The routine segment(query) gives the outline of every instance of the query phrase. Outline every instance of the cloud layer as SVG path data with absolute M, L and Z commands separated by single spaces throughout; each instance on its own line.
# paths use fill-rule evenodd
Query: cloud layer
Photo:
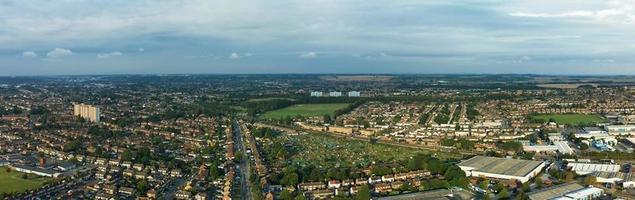
M 534 0 L 506 1 L 459 1 L 379 0 L 370 2 L 358 0 L 255 1 L 245 0 L 190 0 L 186 1 L 118 0 L 100 2 L 25 0 L 0 0 L 0 75 L 28 74 L 35 72 L 44 74 L 139 73 L 423 73 L 534 73 L 583 74 L 612 72 L 604 69 L 617 69 L 615 73 L 635 73 L 635 44 L 635 2 L 631 0 L 589 1 L 566 0 L 562 1 Z
M 97 58 L 102 59 L 106 59 L 119 56 L 124 55 L 120 52 L 116 51 L 115 52 L 105 53 L 101 53 L 97 54 Z
M 56 48 L 46 53 L 47 57 L 54 58 L 59 58 L 67 56 L 73 55 L 73 52 L 71 50 L 62 48 Z

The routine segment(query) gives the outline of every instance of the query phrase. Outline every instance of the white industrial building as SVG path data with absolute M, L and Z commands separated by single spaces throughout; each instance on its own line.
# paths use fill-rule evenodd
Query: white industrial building
M 567 164 L 567 167 L 572 168 L 570 169 L 580 175 L 585 175 L 590 174 L 596 172 L 619 172 L 620 168 L 620 165 L 613 164 L 609 164 L 587 163 L 578 163 L 572 162 Z
M 16 166 L 11 166 L 12 169 L 16 171 L 25 173 L 30 174 L 34 174 L 39 176 L 52 177 L 57 177 L 61 175 L 61 173 L 55 172 L 51 170 L 44 169 L 33 167 L 26 166 L 20 165 L 14 165 Z
M 590 187 L 585 187 L 576 183 L 566 183 L 564 184 L 555 186 L 532 192 L 528 193 L 527 194 L 530 200 L 586 200 L 595 199 L 600 197 L 605 193 L 602 189 L 589 186 Z
M 332 97 L 341 97 L 342 95 L 342 93 L 337 91 L 332 91 L 334 92 L 329 92 L 329 96 Z
M 576 133 L 573 135 L 577 138 L 589 139 L 593 138 L 597 139 L 608 138 L 613 138 L 612 136 L 608 134 L 608 132 L 599 128 L 595 127 L 585 127 L 582 132 Z
M 622 187 L 627 188 L 635 188 L 635 180 L 632 175 L 632 173 L 614 172 L 595 172 L 591 174 L 596 178 L 596 182 L 606 184 L 606 183 L 617 184 L 622 184 Z
M 608 134 L 613 135 L 631 135 L 635 134 L 635 125 L 610 125 L 605 127 L 605 128 L 608 132 Z
M 362 94 L 358 91 L 349 91 L 348 94 L 349 97 L 360 97 L 361 95 Z
M 523 183 L 527 182 L 541 172 L 545 165 L 545 163 L 540 161 L 535 161 L 503 158 L 480 156 L 476 156 L 469 159 L 465 160 L 457 165 L 465 172 L 467 176 L 476 177 L 484 177 L 496 179 L 511 180 L 517 180 Z
M 574 154 L 574 153 L 573 149 L 569 146 L 568 142 L 564 141 L 556 141 L 551 145 L 524 145 L 523 148 L 524 151 L 535 152 L 542 152 L 555 153 L 556 151 L 562 154 Z
M 322 92 L 318 91 L 313 91 L 312 93 L 311 91 L 311 96 L 314 97 L 321 97 L 322 96 Z
M 562 135 L 561 133 L 547 133 L 549 141 L 555 142 L 558 141 L 564 141 L 565 139 Z

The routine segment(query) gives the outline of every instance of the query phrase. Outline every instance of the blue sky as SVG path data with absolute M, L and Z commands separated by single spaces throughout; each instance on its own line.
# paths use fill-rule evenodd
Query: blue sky
M 304 0 L 300 1 L 280 0 L 170 0 L 119 0 L 103 1 L 61 0 L 57 1 L 35 0 L 0 0 L 0 75 L 112 74 L 183 73 L 527 73 L 550 74 L 635 74 L 635 0 L 579 1 L 530 0 L 499 1 L 345 0 Z

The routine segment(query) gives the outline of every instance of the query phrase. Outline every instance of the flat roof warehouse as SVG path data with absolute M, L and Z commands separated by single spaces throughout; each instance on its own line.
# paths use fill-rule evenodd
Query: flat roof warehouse
M 504 179 L 516 179 L 522 182 L 526 182 L 531 178 L 541 171 L 544 166 L 544 162 L 537 161 L 513 159 L 480 156 L 476 156 L 459 163 L 459 167 L 466 172 L 467 176 L 483 176 Z

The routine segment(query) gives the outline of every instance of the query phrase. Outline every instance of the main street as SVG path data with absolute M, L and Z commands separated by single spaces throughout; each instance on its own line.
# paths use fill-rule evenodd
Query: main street
M 240 159 L 237 164 L 238 171 L 238 175 L 237 177 L 240 184 L 240 199 L 248 200 L 251 199 L 251 193 L 249 187 L 249 182 L 251 175 L 251 171 L 249 163 L 248 157 L 245 153 L 246 147 L 240 125 L 235 119 L 233 123 L 235 138 L 235 145 L 236 153 L 242 155 L 237 157 L 241 158 Z

